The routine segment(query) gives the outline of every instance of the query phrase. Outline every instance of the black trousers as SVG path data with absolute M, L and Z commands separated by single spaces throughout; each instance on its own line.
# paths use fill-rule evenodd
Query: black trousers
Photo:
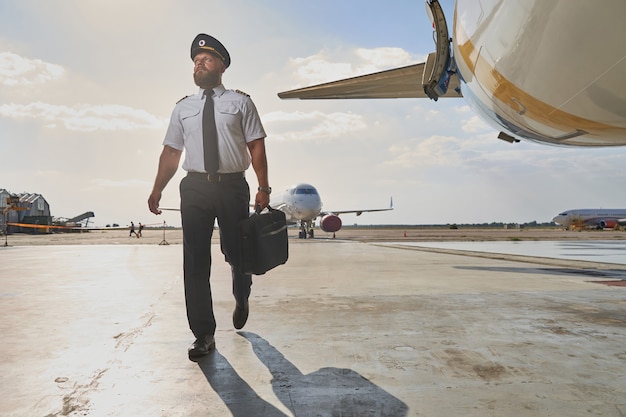
M 252 282 L 251 275 L 240 273 L 239 234 L 239 223 L 249 216 L 250 189 L 244 176 L 220 182 L 209 182 L 205 177 L 188 175 L 180 182 L 181 210 L 183 233 L 184 265 L 184 284 L 187 315 L 190 328 L 196 338 L 215 333 L 216 325 L 213 307 L 210 281 L 211 271 L 211 240 L 215 221 L 217 217 L 220 235 L 221 249 L 226 261 L 231 265 L 233 294 L 237 304 L 242 305 L 247 301 L 250 294 Z

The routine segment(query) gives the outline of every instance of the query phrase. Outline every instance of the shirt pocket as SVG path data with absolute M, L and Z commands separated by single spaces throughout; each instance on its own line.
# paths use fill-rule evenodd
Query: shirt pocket
M 180 112 L 180 118 L 183 128 L 186 137 L 193 132 L 201 131 L 202 124 L 202 120 L 200 108 L 196 109 L 186 109 Z
M 222 123 L 228 125 L 240 119 L 240 111 L 238 107 L 231 103 L 216 103 L 216 108 L 217 112 L 216 117 L 216 122 Z

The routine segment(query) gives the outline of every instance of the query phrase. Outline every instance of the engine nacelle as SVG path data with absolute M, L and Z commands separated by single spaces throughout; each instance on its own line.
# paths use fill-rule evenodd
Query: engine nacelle
M 600 221 L 598 224 L 600 228 L 604 229 L 611 228 L 615 228 L 618 224 L 619 223 L 615 220 L 600 220 Z
M 320 224 L 320 228 L 325 232 L 329 232 L 331 233 L 340 230 L 342 223 L 341 219 L 337 215 L 329 214 L 322 217 Z

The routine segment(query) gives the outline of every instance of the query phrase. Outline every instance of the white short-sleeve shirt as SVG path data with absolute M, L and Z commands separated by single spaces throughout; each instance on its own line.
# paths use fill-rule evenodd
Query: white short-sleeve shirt
M 267 137 L 256 108 L 249 96 L 240 92 L 226 89 L 221 85 L 213 89 L 216 128 L 218 133 L 219 167 L 218 172 L 223 173 L 244 172 L 250 165 L 251 159 L 247 146 L 248 142 Z M 185 155 L 182 167 L 187 171 L 204 172 L 204 156 L 202 130 L 202 116 L 204 105 L 204 90 L 200 89 L 198 93 L 187 97 L 178 102 L 173 110 L 163 144 L 178 150 L 185 150 Z

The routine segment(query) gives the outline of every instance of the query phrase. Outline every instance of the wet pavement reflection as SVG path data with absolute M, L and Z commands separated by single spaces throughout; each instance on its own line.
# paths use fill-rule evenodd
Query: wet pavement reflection
M 401 245 L 445 249 L 482 252 L 561 259 L 588 261 L 592 262 L 611 263 L 626 265 L 626 241 L 610 241 L 597 240 L 593 241 L 492 241 L 470 242 L 402 242 Z

